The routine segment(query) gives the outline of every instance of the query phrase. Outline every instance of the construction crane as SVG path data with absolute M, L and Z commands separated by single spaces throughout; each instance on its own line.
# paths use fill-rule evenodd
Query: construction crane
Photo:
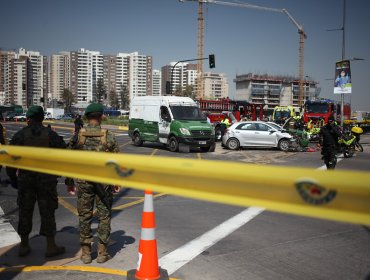
M 181 2 L 198 2 L 198 19 L 197 54 L 199 59 L 203 58 L 204 38 L 204 28 L 203 5 L 204 3 L 209 4 L 215 4 L 231 6 L 236 7 L 256 9 L 286 14 L 288 17 L 298 29 L 299 37 L 299 88 L 298 105 L 301 106 L 303 105 L 304 93 L 304 89 L 303 85 L 304 81 L 304 41 L 307 37 L 307 36 L 302 25 L 299 24 L 286 9 L 280 9 L 256 5 L 245 3 L 239 3 L 229 2 L 214 0 L 178 0 Z M 198 60 L 197 69 L 198 73 L 197 86 L 197 97 L 203 97 L 204 93 L 203 90 L 204 86 L 203 79 L 203 60 Z

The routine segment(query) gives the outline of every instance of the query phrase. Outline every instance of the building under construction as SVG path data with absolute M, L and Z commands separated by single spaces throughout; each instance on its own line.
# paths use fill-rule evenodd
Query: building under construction
M 275 106 L 290 106 L 299 107 L 299 78 L 290 76 L 284 76 L 263 74 L 259 74 L 247 73 L 249 74 L 237 75 L 234 81 L 236 84 L 236 93 L 235 100 L 242 100 L 258 104 L 265 104 L 264 108 L 268 113 L 272 112 Z M 311 79 L 307 79 L 303 81 L 304 93 L 303 100 L 315 100 L 319 95 L 321 89 L 318 87 L 318 83 Z

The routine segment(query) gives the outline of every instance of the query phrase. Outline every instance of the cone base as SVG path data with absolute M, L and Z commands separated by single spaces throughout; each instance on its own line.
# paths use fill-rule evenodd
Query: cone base
M 137 270 L 135 269 L 129 270 L 127 273 L 127 280 L 162 280 L 169 280 L 169 276 L 168 275 L 167 270 L 163 269 L 160 267 L 159 268 L 159 274 L 160 272 L 159 278 L 136 278 L 136 275 L 135 277 Z

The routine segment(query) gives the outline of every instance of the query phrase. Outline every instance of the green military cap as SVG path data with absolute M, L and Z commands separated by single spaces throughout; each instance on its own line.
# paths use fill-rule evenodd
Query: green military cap
M 37 105 L 31 105 L 33 106 L 29 107 L 28 111 L 26 113 L 26 117 L 28 118 L 43 117 L 44 115 L 44 111 L 42 107 Z
M 102 104 L 98 103 L 92 103 L 86 108 L 85 112 L 85 116 L 86 115 L 90 113 L 99 112 L 103 113 L 104 108 Z

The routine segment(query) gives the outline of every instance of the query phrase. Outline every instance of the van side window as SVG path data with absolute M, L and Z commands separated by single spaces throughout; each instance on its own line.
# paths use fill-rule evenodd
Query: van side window
M 161 115 L 161 119 L 162 119 L 169 122 L 170 121 L 171 121 L 170 113 L 169 112 L 167 107 L 163 106 L 161 106 L 160 109 Z

